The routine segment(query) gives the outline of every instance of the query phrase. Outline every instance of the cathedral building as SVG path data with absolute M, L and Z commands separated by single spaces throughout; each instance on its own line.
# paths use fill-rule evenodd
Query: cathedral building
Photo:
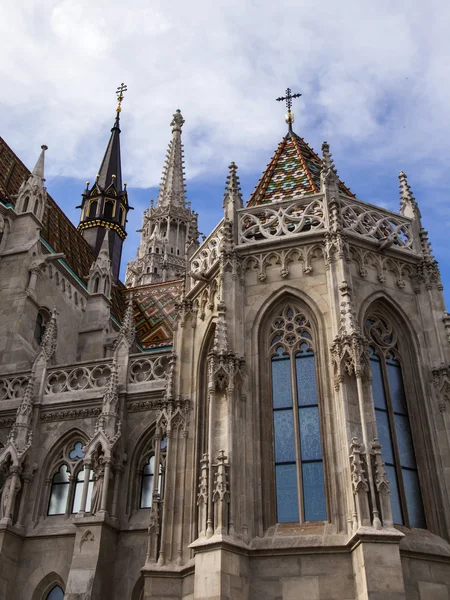
M 319 156 L 294 130 L 288 89 L 287 130 L 249 199 L 242 198 L 237 166 L 230 162 L 223 200 L 223 218 L 200 244 L 197 214 L 186 199 L 182 141 L 183 117 L 178 109 L 170 122 L 171 136 L 158 199 L 144 213 L 137 257 L 127 265 L 125 283 L 120 282 L 121 258 L 131 200 L 122 176 L 120 144 L 121 85 L 111 136 L 97 176 L 83 191 L 78 228 L 74 226 L 45 188 L 45 145 L 31 173 L 0 137 L 0 600 L 450 600 L 450 315 L 446 312 L 440 276 L 416 201 L 404 173 L 400 172 L 400 211 L 395 213 L 359 199 L 339 178 L 328 143 L 324 142 Z

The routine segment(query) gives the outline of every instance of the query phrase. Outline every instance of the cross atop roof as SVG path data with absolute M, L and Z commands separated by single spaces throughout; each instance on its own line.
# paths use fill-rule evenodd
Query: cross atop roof
M 292 129 L 292 124 L 294 121 L 294 116 L 291 110 L 292 104 L 292 100 L 301 96 L 301 94 L 299 93 L 292 94 L 290 88 L 287 88 L 284 97 L 279 97 L 275 100 L 280 101 L 286 101 L 287 111 L 285 118 L 287 124 L 291 133 Z

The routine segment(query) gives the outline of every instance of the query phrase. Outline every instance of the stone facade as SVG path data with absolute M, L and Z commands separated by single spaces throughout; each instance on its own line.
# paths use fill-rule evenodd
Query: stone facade
M 0 523 L 0 600 L 43 600 L 58 585 L 67 600 L 450 600 L 450 408 L 450 319 L 445 309 L 438 269 L 405 175 L 400 173 L 401 209 L 399 214 L 361 202 L 339 181 L 327 143 L 320 159 L 290 131 L 246 208 L 243 203 L 235 164 L 230 165 L 223 204 L 224 218 L 198 247 L 196 217 L 185 204 L 181 154 L 181 115 L 177 112 L 171 126 L 178 151 L 170 155 L 157 212 L 146 215 L 153 229 L 144 228 L 138 260 L 129 267 L 129 285 L 155 283 L 146 277 L 158 247 L 165 249 L 165 280 L 184 277 L 184 288 L 177 302 L 172 345 L 143 351 L 135 334 L 136 313 L 132 288 L 120 322 L 111 315 L 113 276 L 107 234 L 84 282 L 40 236 L 42 214 L 30 200 L 24 210 L 24 194 L 44 199 L 43 154 L 31 181 L 25 184 L 15 205 L 1 202 L 0 411 L 1 518 Z M 283 502 L 275 472 L 273 402 L 277 393 L 271 364 L 274 356 L 286 357 L 291 347 L 314 356 L 320 463 L 324 475 L 323 492 L 324 519 L 307 519 L 308 480 L 301 480 L 297 520 L 279 519 Z M 397 457 L 390 460 L 386 434 L 379 424 L 380 405 L 369 346 L 383 348 L 387 361 L 402 369 L 407 413 L 395 408 L 391 415 L 396 424 L 408 414 L 416 463 L 407 465 L 401 438 Z M 407 482 L 417 473 L 424 514 L 392 474 L 401 470 Z M 185 263 L 175 266 L 166 245 L 172 235 Z M 298 173 L 290 165 L 295 152 L 304 159 Z M 296 179 L 315 183 L 310 189 L 294 187 Z M 288 170 L 294 186 L 279 183 Z M 174 208 L 186 211 L 173 226 Z M 303 474 L 305 457 L 293 460 Z M 299 391 L 303 381 L 291 379 L 291 386 Z M 268 189 L 282 190 L 270 198 Z M 297 457 L 304 451 L 297 441 Z

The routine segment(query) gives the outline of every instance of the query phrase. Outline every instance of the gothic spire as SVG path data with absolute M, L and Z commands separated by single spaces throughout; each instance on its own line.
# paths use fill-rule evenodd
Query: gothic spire
M 47 149 L 47 145 L 42 145 L 40 155 L 32 172 L 28 179 L 24 181 L 19 189 L 16 204 L 16 213 L 22 213 L 31 212 L 41 221 L 44 213 L 46 193 L 44 173 L 45 152 Z
M 120 143 L 120 119 L 121 105 L 126 86 L 122 83 L 117 90 L 118 105 L 116 109 L 116 115 L 109 142 L 95 182 L 90 189 L 87 181 L 86 188 L 82 195 L 81 218 L 78 227 L 96 255 L 100 252 L 105 236 L 106 230 L 112 230 L 112 235 L 109 236 L 109 255 L 112 262 L 113 280 L 117 280 L 119 276 L 121 255 L 123 242 L 126 237 L 126 225 L 128 212 L 131 208 L 128 203 L 127 184 L 122 182 Z
M 398 176 L 400 183 L 399 187 L 400 191 L 400 211 L 402 215 L 412 218 L 417 217 L 420 219 L 421 215 L 417 202 L 412 193 L 411 188 L 408 183 L 406 174 L 401 170 Z
M 97 184 L 102 189 L 106 189 L 113 183 L 117 191 L 122 191 L 122 177 L 121 164 L 120 141 L 120 121 L 121 103 L 123 99 L 123 88 L 118 96 L 119 103 L 116 110 L 116 117 L 111 132 L 110 138 L 97 178 Z
M 44 176 L 44 171 L 45 151 L 49 148 L 45 145 L 41 145 L 41 153 L 35 166 L 32 172 L 32 177 L 40 178 L 43 181 L 41 182 L 45 181 Z
M 160 186 L 160 190 L 157 204 L 161 207 L 171 206 L 185 208 L 185 178 L 184 169 L 183 146 L 181 140 L 181 135 L 182 127 L 185 122 L 179 109 L 177 109 L 173 116 L 171 123 L 172 129 L 172 138 L 169 144 L 167 155 Z

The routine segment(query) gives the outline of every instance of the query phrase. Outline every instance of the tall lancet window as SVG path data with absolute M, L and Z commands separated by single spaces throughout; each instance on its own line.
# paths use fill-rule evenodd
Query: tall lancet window
M 326 519 L 326 506 L 317 378 L 313 339 L 311 325 L 306 315 L 288 304 L 272 321 L 269 341 L 270 345 L 271 368 L 276 497 L 278 522 L 300 522 Z
M 382 449 L 382 456 L 390 484 L 390 496 L 394 523 L 415 527 L 425 527 L 425 520 L 416 462 L 411 432 L 403 374 L 403 362 L 398 347 L 397 332 L 385 316 L 374 312 L 367 318 L 365 326 L 370 345 L 370 361 L 372 377 L 372 389 L 378 434 Z

